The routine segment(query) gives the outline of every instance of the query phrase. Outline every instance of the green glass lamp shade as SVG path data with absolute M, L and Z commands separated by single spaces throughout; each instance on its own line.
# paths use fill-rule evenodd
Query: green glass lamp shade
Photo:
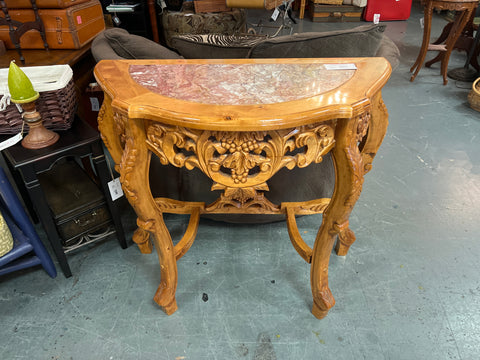
M 39 97 L 39 93 L 35 91 L 32 84 L 30 80 L 22 70 L 12 61 L 10 63 L 8 75 L 8 84 L 9 90 L 11 97 L 11 101 L 15 103 L 26 103 L 31 102 L 35 100 Z

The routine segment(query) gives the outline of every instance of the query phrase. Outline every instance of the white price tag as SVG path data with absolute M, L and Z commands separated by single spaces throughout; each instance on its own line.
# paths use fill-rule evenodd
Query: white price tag
M 100 110 L 100 106 L 98 98 L 94 97 L 89 97 L 91 105 L 91 110 L 94 111 L 98 112 Z
M 114 15 L 112 18 L 112 20 L 116 26 L 119 26 L 121 23 L 120 18 L 119 20 L 118 16 Z
M 325 69 L 328 70 L 356 70 L 357 68 L 355 64 L 349 63 L 345 63 L 347 64 L 325 64 Z
M 374 24 L 378 24 L 380 21 L 380 14 L 374 14 L 373 20 Z
M 421 30 L 422 29 L 424 28 L 424 17 L 423 17 L 422 18 L 421 17 L 419 21 L 420 21 Z
M 17 133 L 19 134 L 15 135 L 0 143 L 0 151 L 1 151 L 9 147 L 14 145 L 20 141 L 21 141 L 23 137 L 22 133 Z
M 108 185 L 110 192 L 112 200 L 113 201 L 123 196 L 123 192 L 121 186 L 120 180 L 121 179 L 117 178 L 113 180 L 109 182 L 108 181 Z
M 275 21 L 276 21 L 279 15 L 279 11 L 278 8 L 275 8 L 275 9 L 271 17 L 272 20 Z

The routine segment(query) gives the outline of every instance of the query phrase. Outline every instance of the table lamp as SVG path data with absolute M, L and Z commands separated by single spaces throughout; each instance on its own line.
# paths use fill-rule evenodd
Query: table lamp
M 39 93 L 35 91 L 30 80 L 22 70 L 12 61 L 9 66 L 8 79 L 8 85 L 12 103 L 20 104 L 24 112 L 22 117 L 24 122 L 29 125 L 29 133 L 22 141 L 22 146 L 29 149 L 37 149 L 46 147 L 55 143 L 59 138 L 58 134 L 44 127 L 42 118 L 40 114 L 36 109 L 35 102 L 39 97 Z

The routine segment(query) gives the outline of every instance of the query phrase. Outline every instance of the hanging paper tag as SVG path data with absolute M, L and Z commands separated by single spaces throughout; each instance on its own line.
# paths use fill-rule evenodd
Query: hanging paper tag
M 23 137 L 22 133 L 19 133 L 15 135 L 0 143 L 0 151 L 1 151 L 9 147 L 14 145 L 20 141 L 21 141 Z
M 120 180 L 119 178 L 115 178 L 115 179 L 107 183 L 110 191 L 110 196 L 111 194 L 112 201 L 114 201 L 119 198 L 123 196 L 123 192 L 121 186 Z
M 380 21 L 380 14 L 374 14 L 373 20 L 374 24 L 378 24 Z
M 424 27 L 424 17 L 423 17 L 421 18 L 420 19 L 420 24 L 422 30 Z
M 119 26 L 121 23 L 120 18 L 119 20 L 118 16 L 114 15 L 112 18 L 112 20 L 116 26 Z
M 100 110 L 100 104 L 98 98 L 94 97 L 89 97 L 91 105 L 91 110 L 97 112 Z
M 271 14 L 271 19 L 274 21 L 276 21 L 278 17 L 280 12 L 279 12 L 278 8 L 275 8 L 275 9 L 272 15 Z

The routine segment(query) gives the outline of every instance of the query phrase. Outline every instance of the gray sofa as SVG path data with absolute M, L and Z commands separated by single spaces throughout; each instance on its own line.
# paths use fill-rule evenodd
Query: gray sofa
M 174 51 L 143 37 L 131 34 L 120 28 L 108 29 L 96 37 L 92 44 L 92 53 L 97 62 L 103 59 L 150 59 L 154 58 L 165 59 L 185 58 L 190 59 L 200 58 L 204 59 L 213 58 L 288 58 L 359 57 L 370 57 L 374 56 L 385 57 L 394 68 L 398 65 L 400 53 L 396 45 L 388 37 L 384 35 L 385 25 L 377 25 L 367 24 L 344 30 L 321 32 L 312 32 L 268 38 L 263 36 L 243 34 L 239 35 L 183 35 L 173 36 L 170 42 Z
M 307 33 L 271 38 L 244 36 L 202 35 L 186 35 L 173 37 L 171 42 L 176 51 L 173 51 L 144 38 L 130 34 L 124 30 L 116 28 L 107 30 L 96 38 L 92 45 L 92 53 L 97 61 L 104 59 L 145 59 L 154 58 L 165 59 L 188 58 L 259 58 L 308 57 L 314 58 L 329 57 L 356 57 L 383 56 L 389 60 L 393 68 L 397 66 L 399 59 L 399 51 L 393 42 L 383 35 L 385 27 L 380 25 L 364 25 L 347 30 L 318 33 Z M 265 194 L 269 200 L 276 204 L 287 201 L 304 201 L 318 198 L 331 197 L 334 185 L 334 170 L 331 158 L 327 155 L 322 163 L 312 165 L 306 168 L 282 169 L 268 182 L 270 190 Z M 189 170 L 163 166 L 157 161 L 151 161 L 150 180 L 153 196 L 158 197 L 168 197 L 179 200 L 213 202 L 219 196 L 219 192 L 210 192 L 211 182 L 199 169 Z M 266 215 L 237 215 L 219 216 L 209 216 L 217 220 L 235 222 L 263 222 L 281 220 L 285 217 Z M 296 186 L 298 179 L 302 179 L 303 186 Z

